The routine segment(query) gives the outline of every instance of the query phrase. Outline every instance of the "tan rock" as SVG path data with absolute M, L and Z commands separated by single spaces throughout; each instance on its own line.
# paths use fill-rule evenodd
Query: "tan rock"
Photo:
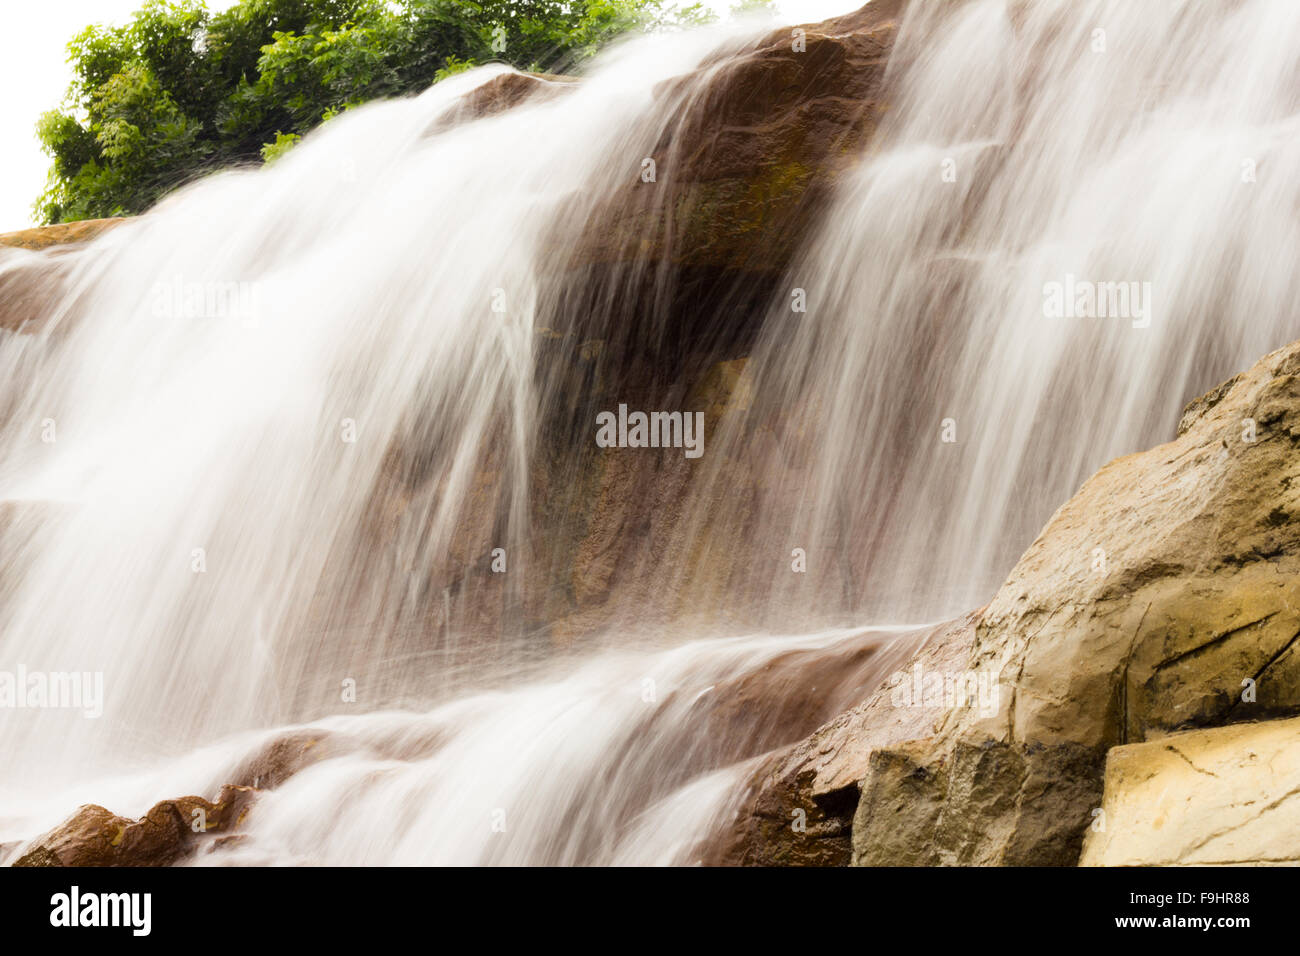
M 1156 740 L 1113 748 L 1107 755 L 1103 812 L 1089 829 L 1080 863 L 1089 866 L 1128 866 L 1273 864 L 1300 865 L 1300 719 L 1287 719 L 1180 733 Z
M 1168 444 L 1108 463 L 1057 512 L 1018 564 L 982 617 L 968 668 L 996 668 L 1005 688 L 999 712 L 990 718 L 952 712 L 929 743 L 872 759 L 854 832 L 854 860 L 879 863 L 896 862 L 890 829 L 871 826 L 871 813 L 898 806 L 894 828 L 920 829 L 937 804 L 941 819 L 963 824 L 934 831 L 930 862 L 1074 864 L 1099 794 L 1102 760 L 1108 748 L 1188 729 L 1300 712 L 1300 520 L 1300 342 L 1268 355 L 1245 373 L 1189 406 L 1179 436 Z M 1005 753 L 1008 763 L 997 771 L 1005 789 L 1003 802 L 986 800 L 987 761 L 968 759 L 974 753 Z M 906 804 L 919 773 L 932 779 L 929 802 Z M 1033 831 L 1048 822 L 1074 836 L 1044 840 Z M 1032 793 L 1053 815 L 1025 812 Z
M 53 224 L 0 234 L 0 246 L 33 250 L 40 250 L 55 246 L 87 242 L 128 220 L 123 217 L 110 218 Z

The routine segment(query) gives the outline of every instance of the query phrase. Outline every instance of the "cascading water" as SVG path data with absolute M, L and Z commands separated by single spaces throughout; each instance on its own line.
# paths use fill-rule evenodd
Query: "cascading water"
M 1300 6 L 1284 3 L 912 3 L 891 55 L 891 107 L 868 160 L 843 190 L 819 237 L 790 271 L 788 286 L 806 290 L 808 314 L 792 314 L 788 297 L 773 308 L 751 362 L 758 407 L 731 435 L 713 440 L 717 459 L 750 439 L 758 420 L 819 436 L 781 492 L 801 502 L 789 518 L 788 537 L 837 570 L 858 618 L 911 619 L 950 616 L 985 602 L 1051 513 L 1106 461 L 1171 439 L 1184 404 L 1300 334 L 1293 305 L 1300 290 L 1293 254 L 1300 236 L 1300 183 L 1288 172 L 1300 165 Z M 1132 294 L 1092 318 L 1081 290 L 1105 283 Z
M 746 369 L 753 405 L 721 416 L 677 517 L 686 548 L 711 535 L 752 548 L 730 565 L 758 597 L 750 615 L 726 615 L 700 596 L 698 565 L 666 561 L 610 584 L 611 615 L 581 649 L 554 652 L 532 629 L 523 583 L 556 561 L 555 528 L 534 506 L 539 463 L 558 454 L 558 485 L 581 486 L 588 462 L 567 464 L 545 437 L 568 430 L 589 447 L 592 411 L 545 343 L 573 331 L 592 349 L 666 337 L 663 315 L 620 328 L 607 308 L 629 276 L 581 306 L 566 298 L 568 250 L 753 31 L 752 26 L 642 41 L 616 50 L 586 79 L 498 115 L 447 123 L 463 96 L 501 72 L 487 69 L 442 82 L 418 99 L 370 106 L 339 117 L 269 170 L 218 175 L 60 261 L 63 271 L 36 333 L 0 335 L 0 667 L 104 673 L 103 716 L 15 710 L 0 725 L 0 747 L 17 773 L 0 782 L 0 843 L 28 839 L 89 800 L 133 816 L 178 793 L 213 794 L 276 741 L 307 735 L 326 755 L 262 796 L 241 842 L 201 859 L 229 863 L 686 863 L 725 816 L 753 760 L 861 700 L 907 657 L 919 631 L 830 624 L 939 620 L 985 601 L 1048 514 L 1105 460 L 1168 438 L 1181 403 L 1292 337 L 1300 182 L 1280 174 L 1300 161 L 1300 9 L 1289 3 L 974 3 L 910 5 L 891 57 L 889 116 L 787 279 L 807 295 L 808 312 L 791 313 L 787 287 L 774 296 Z M 1150 294 L 1107 319 L 1050 315 L 1049 284 L 1149 282 Z M 453 571 L 499 548 L 508 561 L 489 616 Z M 797 545 L 823 570 L 819 584 L 751 568 Z M 837 664 L 838 680 L 805 688 L 780 668 L 791 657 Z M 769 491 L 752 509 L 728 501 L 736 459 Z M 185 300 L 190 288 L 221 290 L 226 308 L 196 316 Z M 25 254 L 0 262 L 0 270 L 49 268 L 50 255 Z M 807 626 L 772 635 L 765 623 L 795 618 Z M 757 687 L 770 712 L 739 692 Z

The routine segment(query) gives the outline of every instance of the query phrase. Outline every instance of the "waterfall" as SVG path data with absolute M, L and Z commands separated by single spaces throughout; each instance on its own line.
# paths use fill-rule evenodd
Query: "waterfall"
M 1300 334 L 1293 305 L 1300 290 L 1293 254 L 1300 236 L 1300 186 L 1290 174 L 1264 175 L 1300 164 L 1300 8 L 1286 3 L 913 3 L 891 56 L 892 106 L 867 160 L 841 191 L 833 211 L 788 277 L 788 289 L 804 289 L 808 313 L 792 313 L 789 293 L 772 307 L 752 362 L 758 408 L 713 450 L 715 461 L 765 427 L 816 435 L 771 480 L 798 503 L 788 519 L 787 538 L 835 569 L 856 618 L 921 619 L 955 615 L 985 602 L 1056 508 L 1106 461 L 1173 439 L 1183 405 Z M 1087 289 L 1103 306 L 1088 310 Z
M 756 760 L 867 697 L 937 622 L 986 602 L 1047 517 L 1104 462 L 1173 437 L 1181 405 L 1295 336 L 1299 240 L 1300 150 L 1300 7 L 1285 0 L 911 3 L 890 53 L 887 115 L 775 289 L 762 291 L 749 340 L 737 345 L 737 288 L 689 330 L 709 347 L 682 349 L 671 253 L 584 273 L 602 254 L 592 230 L 652 156 L 659 168 L 649 208 L 670 248 L 680 212 L 669 203 L 681 119 L 708 102 L 711 81 L 763 31 L 747 23 L 621 44 L 576 84 L 544 79 L 545 93 L 501 113 L 466 118 L 464 98 L 508 74 L 495 66 L 448 78 L 417 98 L 368 105 L 333 119 L 270 167 L 213 175 L 80 250 L 10 254 L 0 269 L 41 275 L 49 291 L 36 331 L 0 332 L 0 670 L 103 673 L 102 717 L 55 709 L 12 710 L 0 721 L 0 746 L 17 772 L 0 781 L 0 842 L 29 839 L 87 801 L 133 816 L 180 793 L 215 794 L 279 741 L 310 741 L 323 756 L 262 794 L 244 836 L 203 863 L 689 863 L 727 816 Z M 588 587 L 566 542 L 575 509 L 602 514 L 592 475 L 638 450 L 596 448 L 596 414 L 623 381 L 690 412 L 690 387 L 739 350 L 747 399 L 708 415 L 703 457 L 666 454 L 660 512 L 670 541 L 616 566 L 579 639 L 543 625 L 568 589 Z M 810 573 L 790 573 L 797 548 Z

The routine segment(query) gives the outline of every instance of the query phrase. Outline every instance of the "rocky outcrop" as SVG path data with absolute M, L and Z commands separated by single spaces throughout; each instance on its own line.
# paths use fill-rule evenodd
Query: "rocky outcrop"
M 126 218 L 118 217 L 56 224 L 0 234 L 0 247 L 19 248 L 33 250 L 40 250 L 58 246 L 88 242 L 126 221 Z
M 1104 802 L 1089 828 L 1080 865 L 1097 866 L 1238 865 L 1300 865 L 1300 736 L 1300 718 L 1180 733 L 1152 741 L 1113 748 L 1107 756 Z
M 195 795 L 160 802 L 138 821 L 122 817 L 99 805 L 85 804 L 61 825 L 24 845 L 0 846 L 0 864 L 15 854 L 12 866 L 155 866 L 175 864 L 201 852 L 210 852 L 244 839 L 240 831 L 261 793 L 277 788 L 294 775 L 319 762 L 359 745 L 322 729 L 288 730 L 268 737 L 224 776 L 231 782 L 222 787 L 215 802 Z M 409 757 L 440 745 L 440 740 L 419 741 L 405 735 L 398 741 L 368 740 L 365 745 L 385 757 Z
M 1102 763 L 1109 748 L 1188 729 L 1289 714 L 1299 711 L 1300 555 L 1300 455 L 1300 347 L 1299 343 L 1276 352 L 1191 407 L 1174 442 L 1109 463 L 1060 509 L 1025 554 L 982 617 L 966 667 L 996 669 L 1004 689 L 1001 706 L 991 717 L 952 710 L 932 738 L 873 752 L 852 837 L 855 863 L 1074 864 L 1100 799 Z M 922 851 L 899 848 L 898 832 L 931 833 Z
M 0 847 L 0 863 L 4 863 L 5 851 L 18 854 L 13 866 L 158 866 L 175 864 L 200 852 L 209 852 L 243 839 L 240 831 L 261 792 L 274 789 L 309 766 L 345 751 L 349 743 L 324 730 L 288 730 L 265 741 L 229 772 L 227 779 L 233 781 L 222 788 L 216 802 L 195 795 L 159 802 L 141 819 L 129 820 L 95 804 L 84 805 L 61 825 L 23 846 Z M 407 757 L 419 742 L 404 738 L 399 744 Z M 381 741 L 369 742 L 381 754 L 389 753 Z M 440 742 L 431 740 L 426 746 L 433 747 Z
M 246 818 L 256 793 L 251 787 L 226 786 L 215 803 L 198 796 L 190 796 L 158 803 L 144 817 L 133 821 L 113 814 L 101 806 L 85 805 L 61 825 L 27 845 L 13 866 L 160 866 L 173 864 L 196 852 L 201 846 L 212 847 L 221 839 L 229 839 Z
M 897 680 L 877 687 L 869 699 L 763 763 L 732 829 L 704 854 L 707 862 L 832 865 L 1074 865 L 1100 811 L 1105 777 L 1111 829 L 1146 813 L 1120 794 L 1146 787 L 1146 771 L 1167 775 L 1171 742 L 1176 732 L 1300 713 L 1300 576 L 1300 347 L 1298 343 L 1268 355 L 1255 366 L 1189 405 L 1174 442 L 1105 465 L 1054 515 L 987 608 L 933 632 L 901 672 L 996 675 L 998 692 L 989 706 L 914 707 L 896 699 Z M 1151 862 L 1211 858 L 1186 848 L 1220 828 L 1200 813 L 1169 846 L 1149 838 Z M 1252 723 L 1251 729 L 1205 740 L 1284 740 L 1282 730 Z M 1094 836 L 1088 860 L 1121 863 L 1124 852 Z M 1213 758 L 1252 762 L 1248 748 Z M 1290 794 L 1283 775 L 1269 793 Z

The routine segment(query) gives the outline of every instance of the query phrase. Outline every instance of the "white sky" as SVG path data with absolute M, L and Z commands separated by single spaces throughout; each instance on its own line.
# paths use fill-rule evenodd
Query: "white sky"
M 0 125 L 0 233 L 34 224 L 30 207 L 43 189 L 49 164 L 36 139 L 35 126 L 41 113 L 59 106 L 72 74 L 65 60 L 65 46 L 74 34 L 91 23 L 122 23 L 140 6 L 143 0 L 19 0 L 5 6 L 5 29 L 0 32 Z M 796 22 L 813 22 L 857 8 L 866 0 L 777 0 L 783 19 Z M 232 6 L 236 0 L 207 0 L 208 8 L 215 11 Z M 732 4 L 732 0 L 705 0 L 706 5 L 725 12 Z

